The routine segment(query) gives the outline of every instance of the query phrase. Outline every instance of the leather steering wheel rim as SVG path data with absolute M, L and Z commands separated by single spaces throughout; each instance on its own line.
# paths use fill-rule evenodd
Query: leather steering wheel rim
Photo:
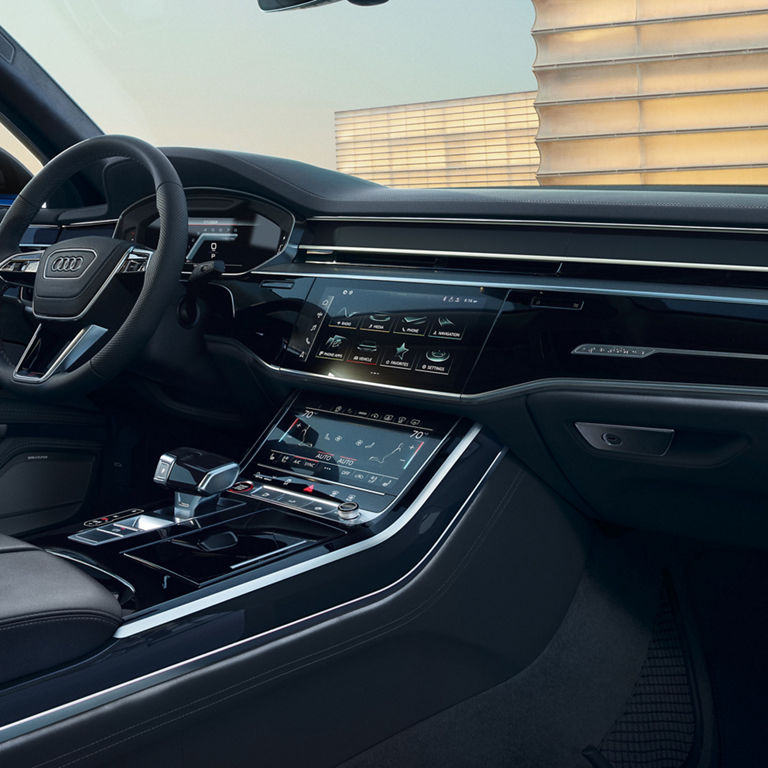
M 126 158 L 135 161 L 150 173 L 155 189 L 160 230 L 158 245 L 148 262 L 141 290 L 126 318 L 105 343 L 94 355 L 71 370 L 59 372 L 42 381 L 22 380 L 14 374 L 15 366 L 4 351 L 0 352 L 0 386 L 26 397 L 53 398 L 87 393 L 112 379 L 126 367 L 145 345 L 155 330 L 176 289 L 185 259 L 188 231 L 188 219 L 186 199 L 180 179 L 173 165 L 159 149 L 144 141 L 129 136 L 103 135 L 79 142 L 52 159 L 29 182 L 17 197 L 0 223 L 0 260 L 19 252 L 21 239 L 37 213 L 54 190 L 75 174 L 96 161 L 113 158 Z

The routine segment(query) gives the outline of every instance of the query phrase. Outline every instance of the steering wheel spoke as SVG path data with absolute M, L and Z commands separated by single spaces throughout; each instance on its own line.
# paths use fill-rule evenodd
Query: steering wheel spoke
M 14 380 L 19 382 L 43 384 L 53 376 L 71 371 L 79 364 L 93 355 L 96 348 L 103 343 L 108 332 L 106 328 L 93 324 L 85 326 L 68 335 L 62 332 L 59 326 L 52 324 L 39 324 L 24 351 L 12 374 Z

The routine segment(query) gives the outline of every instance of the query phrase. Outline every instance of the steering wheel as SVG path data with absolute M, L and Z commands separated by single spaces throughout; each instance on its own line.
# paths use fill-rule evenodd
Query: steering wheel
M 188 228 L 186 197 L 176 170 L 160 150 L 143 141 L 128 136 L 106 135 L 84 140 L 62 152 L 43 167 L 19 194 L 0 223 L 0 272 L 19 269 L 31 271 L 30 261 L 37 259 L 32 296 L 32 312 L 39 325 L 19 361 L 15 364 L 0 345 L 0 386 L 21 395 L 48 398 L 83 394 L 114 378 L 147 343 L 177 289 L 186 251 Z M 61 241 L 36 254 L 20 252 L 20 240 L 42 206 L 57 187 L 92 162 L 117 157 L 132 159 L 152 174 L 159 216 L 159 243 L 154 251 L 124 240 L 101 236 L 86 236 Z

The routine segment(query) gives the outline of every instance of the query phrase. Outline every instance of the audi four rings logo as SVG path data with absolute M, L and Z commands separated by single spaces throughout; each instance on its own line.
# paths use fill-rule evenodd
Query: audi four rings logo
M 50 267 L 52 272 L 62 272 L 69 273 L 76 272 L 83 266 L 83 257 L 77 256 L 63 256 L 55 258 Z

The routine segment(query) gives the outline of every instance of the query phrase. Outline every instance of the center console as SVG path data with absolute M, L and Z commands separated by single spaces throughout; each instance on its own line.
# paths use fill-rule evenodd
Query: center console
M 65 547 L 59 538 L 43 538 L 39 545 L 81 566 L 116 594 L 122 594 L 124 610 L 139 611 L 223 582 L 232 583 L 320 561 L 322 557 L 373 537 L 401 515 L 428 483 L 448 451 L 467 434 L 455 417 L 396 406 L 305 393 L 292 397 L 239 465 L 224 457 L 191 448 L 172 449 L 159 458 L 154 478 L 168 496 L 169 501 L 91 519 L 67 535 Z

